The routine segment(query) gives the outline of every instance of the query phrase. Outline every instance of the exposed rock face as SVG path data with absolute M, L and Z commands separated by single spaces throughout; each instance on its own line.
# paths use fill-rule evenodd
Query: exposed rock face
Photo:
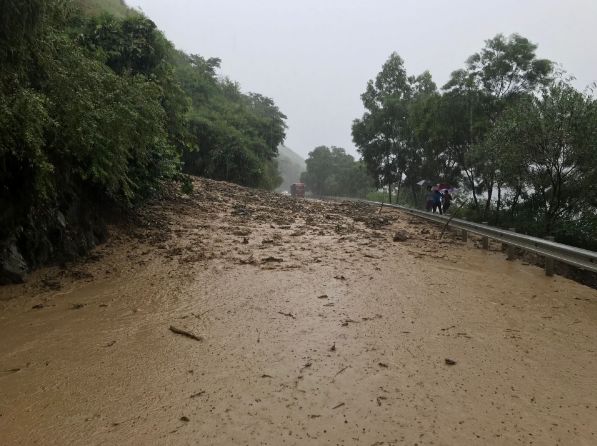
M 64 213 L 56 209 L 49 209 L 35 219 L 30 219 L 18 231 L 14 230 L 5 235 L 0 230 L 0 285 L 19 283 L 25 281 L 29 272 L 44 265 L 68 262 L 85 255 L 97 245 L 104 242 L 107 238 L 107 229 L 105 221 L 110 215 L 115 214 L 111 209 L 99 209 L 85 205 L 78 201 L 70 206 Z
M 27 277 L 28 269 L 27 263 L 19 251 L 15 243 L 14 242 L 2 247 L 0 254 L 0 284 L 23 283 Z

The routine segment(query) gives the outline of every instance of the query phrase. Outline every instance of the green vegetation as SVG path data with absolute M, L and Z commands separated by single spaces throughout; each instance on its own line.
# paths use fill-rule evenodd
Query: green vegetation
M 320 146 L 311 151 L 306 161 L 307 170 L 301 176 L 301 181 L 305 183 L 306 189 L 316 196 L 332 196 L 365 197 L 372 187 L 372 183 L 362 162 L 354 160 L 352 156 L 346 153 L 344 148 Z
M 76 0 L 75 2 L 80 9 L 87 15 L 91 16 L 94 15 L 109 14 L 119 18 L 123 18 L 133 13 L 127 6 L 123 0 Z
M 275 162 L 278 147 L 285 137 L 285 119 L 272 100 L 258 94 L 243 94 L 235 82 L 215 76 L 220 61 L 178 52 L 150 20 L 137 13 L 128 13 L 121 1 L 81 0 L 83 10 L 66 6 L 62 0 L 0 0 L 2 15 L 0 19 L 0 209 L 0 267 L 21 254 L 30 266 L 83 253 L 106 235 L 103 223 L 105 213 L 128 208 L 159 191 L 165 182 L 181 178 L 182 171 L 273 190 L 281 182 Z M 97 14 L 101 8 L 114 14 Z M 192 183 L 183 180 L 186 192 Z
M 460 196 L 468 202 L 462 211 L 470 218 L 517 229 L 538 236 L 555 235 L 557 240 L 597 250 L 597 204 L 596 200 L 597 160 L 597 103 L 592 95 L 580 93 L 555 72 L 551 61 L 535 57 L 536 46 L 522 36 L 498 36 L 487 41 L 483 49 L 469 57 L 464 68 L 453 72 L 448 83 L 439 92 L 428 71 L 416 77 L 407 75 L 403 60 L 394 52 L 375 79 L 370 81 L 361 97 L 366 112 L 352 124 L 353 139 L 378 187 L 385 186 L 392 201 L 392 191 L 397 190 L 400 199 L 421 206 L 424 197 L 418 184 L 422 179 L 462 186 Z

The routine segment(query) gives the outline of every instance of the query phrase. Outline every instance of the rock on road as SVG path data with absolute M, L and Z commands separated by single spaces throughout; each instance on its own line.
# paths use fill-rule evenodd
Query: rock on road
M 138 226 L 112 229 L 111 241 L 95 250 L 86 261 L 35 272 L 27 284 L 0 288 L 0 443 L 4 445 L 118 444 L 123 445 L 304 445 L 471 445 L 597 445 L 597 291 L 560 277 L 547 278 L 539 268 L 505 260 L 497 245 L 489 252 L 464 244 L 451 235 L 439 240 L 439 229 L 393 210 L 378 211 L 363 205 L 300 200 L 197 178 L 192 196 L 173 195 L 143 210 Z M 399 230 L 407 237 L 392 240 Z

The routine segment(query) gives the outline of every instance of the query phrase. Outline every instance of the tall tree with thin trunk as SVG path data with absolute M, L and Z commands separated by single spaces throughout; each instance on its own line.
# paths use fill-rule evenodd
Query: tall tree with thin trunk
M 360 97 L 366 110 L 361 119 L 356 119 L 353 123 L 352 130 L 353 140 L 357 146 L 370 173 L 377 179 L 378 185 L 387 186 L 390 203 L 392 199 L 392 189 L 396 181 L 400 181 L 403 172 L 399 168 L 401 164 L 400 158 L 404 155 L 404 151 L 408 142 L 408 105 L 412 92 L 412 86 L 405 69 L 403 59 L 396 53 L 392 53 L 374 80 L 368 82 L 366 90 Z

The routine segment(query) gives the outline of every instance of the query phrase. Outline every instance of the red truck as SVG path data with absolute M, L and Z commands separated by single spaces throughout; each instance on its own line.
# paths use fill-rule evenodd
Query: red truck
M 292 198 L 293 197 L 297 197 L 304 198 L 305 194 L 305 188 L 304 183 L 294 183 L 293 185 L 292 183 L 290 190 Z

